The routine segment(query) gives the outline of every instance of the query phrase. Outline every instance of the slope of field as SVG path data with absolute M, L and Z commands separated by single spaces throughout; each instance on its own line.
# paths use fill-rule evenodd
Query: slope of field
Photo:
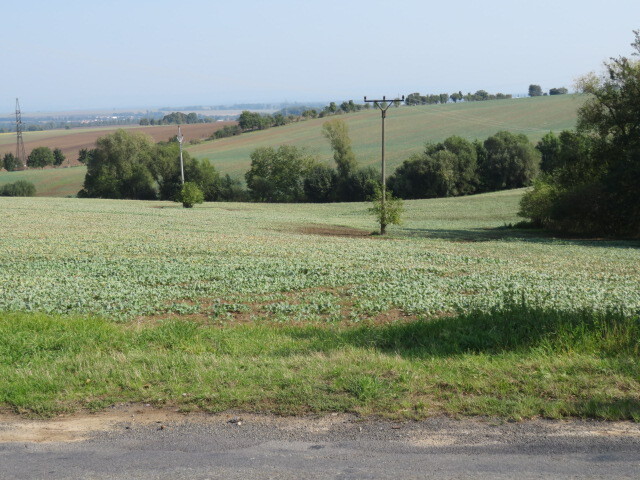
M 24 132 L 25 149 L 28 154 L 34 147 L 44 146 L 61 149 L 67 158 L 63 167 L 71 166 L 74 168 L 50 168 L 13 172 L 0 171 L 0 185 L 14 182 L 18 180 L 26 180 L 32 182 L 36 186 L 37 196 L 60 197 L 75 195 L 82 187 L 86 171 L 86 168 L 77 162 L 78 151 L 83 148 L 94 148 L 96 139 L 120 128 L 143 133 L 149 136 L 155 141 L 166 141 L 177 134 L 177 125 L 165 125 L 163 126 L 137 126 L 109 127 L 31 132 Z M 218 122 L 209 124 L 194 124 L 181 126 L 187 144 L 192 140 L 201 140 L 208 137 L 219 128 L 235 122 Z M 0 135 L 0 157 L 7 152 L 15 152 L 16 133 L 5 133 Z
M 60 148 L 67 158 L 66 165 L 78 165 L 77 159 L 79 150 L 83 148 L 94 148 L 96 139 L 120 128 L 143 133 L 151 137 L 155 142 L 168 140 L 177 134 L 177 125 L 164 125 L 162 126 L 121 126 L 51 130 L 35 132 L 28 132 L 22 133 L 27 154 L 34 148 L 41 146 L 46 146 L 52 149 Z M 226 125 L 235 123 L 233 122 L 218 122 L 207 124 L 192 124 L 182 126 L 182 132 L 187 143 L 192 140 L 201 140 L 209 137 L 212 133 Z M 16 137 L 15 133 L 0 134 L 0 156 L 7 152 L 15 152 Z
M 576 127 L 576 109 L 584 102 L 584 97 L 573 95 L 563 95 L 494 101 L 393 108 L 389 110 L 385 126 L 386 132 L 386 159 L 389 173 L 412 154 L 420 151 L 423 144 L 429 141 L 440 141 L 452 135 L 458 135 L 470 139 L 484 139 L 500 130 L 507 130 L 517 133 L 525 133 L 534 143 L 549 131 L 559 131 Z M 198 158 L 209 158 L 221 172 L 237 175 L 243 174 L 250 165 L 249 155 L 256 147 L 289 144 L 305 147 L 318 154 L 323 162 L 332 163 L 332 155 L 328 143 L 321 133 L 322 124 L 329 118 L 322 118 L 246 134 L 240 136 L 208 142 L 188 148 L 189 152 Z M 371 110 L 340 116 L 349 126 L 354 151 L 361 165 L 378 165 L 380 158 L 381 121 L 379 110 Z
M 41 197 L 66 197 L 76 195 L 82 187 L 86 173 L 86 166 L 76 166 L 74 167 L 69 167 L 38 169 L 32 169 L 12 172 L 0 171 L 0 186 L 20 180 L 28 181 L 34 184 L 36 188 L 36 196 Z
M 577 416 L 640 421 L 640 323 L 639 242 L 563 240 L 502 227 L 514 221 L 521 190 L 467 197 L 406 202 L 406 222 L 385 239 L 368 234 L 376 227 L 364 204 L 282 205 L 215 203 L 185 209 L 176 203 L 77 199 L 0 198 L 0 379 L 0 407 L 43 416 L 81 408 L 98 409 L 122 401 L 210 411 L 230 409 L 291 414 L 345 411 L 413 419 L 439 413 L 498 416 L 505 418 Z

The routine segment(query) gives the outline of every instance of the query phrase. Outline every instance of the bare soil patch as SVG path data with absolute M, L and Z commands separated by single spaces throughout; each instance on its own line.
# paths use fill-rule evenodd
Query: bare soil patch
M 370 231 L 358 229 L 350 227 L 334 225 L 318 224 L 309 224 L 300 227 L 297 231 L 300 233 L 312 235 L 331 236 L 361 238 L 365 237 L 368 238 L 374 238 Z

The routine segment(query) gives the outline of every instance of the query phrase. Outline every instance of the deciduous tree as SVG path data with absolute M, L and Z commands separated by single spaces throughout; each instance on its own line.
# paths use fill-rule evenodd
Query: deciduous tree
M 479 166 L 481 181 L 485 190 L 491 191 L 516 188 L 531 185 L 539 170 L 540 154 L 529 141 L 525 134 L 515 134 L 505 131 L 501 131 L 487 139 L 483 144 L 487 155 Z
M 32 150 L 27 159 L 27 165 L 32 168 L 43 168 L 49 165 L 53 165 L 55 159 L 52 150 L 48 147 L 37 147 Z
M 244 176 L 251 195 L 254 200 L 264 202 L 298 202 L 304 200 L 304 179 L 317 162 L 316 158 L 297 147 L 288 145 L 282 145 L 276 150 L 271 147 L 259 147 L 250 154 L 251 164 L 249 171 Z
M 53 165 L 58 166 L 62 165 L 62 164 L 66 158 L 61 149 L 57 148 L 56 147 L 53 151 L 54 159 Z
M 351 147 L 351 140 L 349 136 L 348 127 L 346 123 L 340 119 L 334 119 L 328 121 L 323 124 L 322 131 L 323 135 L 329 140 L 333 153 L 334 162 L 336 162 L 339 178 L 346 178 L 357 169 L 357 161 Z
M 530 97 L 538 96 L 542 96 L 542 89 L 539 85 L 531 84 L 528 89 L 528 93 Z
M 19 170 L 22 166 L 18 158 L 14 154 L 9 152 L 4 154 L 3 159 L 3 167 L 8 171 L 12 171 Z

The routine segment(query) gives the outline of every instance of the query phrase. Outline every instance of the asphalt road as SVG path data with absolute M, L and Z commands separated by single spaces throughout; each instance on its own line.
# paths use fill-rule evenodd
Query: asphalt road
M 517 423 L 504 423 L 487 420 L 458 420 L 438 418 L 420 422 L 398 423 L 337 415 L 318 418 L 284 418 L 261 416 L 152 415 L 142 409 L 83 425 L 77 418 L 51 422 L 36 422 L 0 417 L 0 479 L 356 479 L 448 479 L 631 478 L 640 479 L 640 425 L 631 423 L 530 421 Z

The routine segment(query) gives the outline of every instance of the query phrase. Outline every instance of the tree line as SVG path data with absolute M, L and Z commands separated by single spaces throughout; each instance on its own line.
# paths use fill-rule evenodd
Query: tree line
M 402 163 L 388 179 L 388 185 L 396 196 L 406 199 L 412 199 L 457 196 L 508 189 L 518 188 L 531 185 L 539 170 L 540 155 L 524 134 L 515 134 L 505 131 L 501 131 L 481 142 L 477 140 L 472 142 L 457 136 L 452 136 L 439 143 L 428 143 L 422 152 L 414 155 Z
M 380 172 L 377 168 L 360 166 L 353 151 L 347 125 L 343 120 L 335 118 L 323 123 L 322 133 L 331 146 L 335 166 L 326 165 L 315 155 L 302 148 L 289 145 L 256 148 L 250 155 L 251 164 L 244 176 L 245 186 L 228 176 L 221 176 L 209 161 L 193 159 L 184 151 L 185 178 L 202 190 L 205 201 L 308 202 L 345 202 L 364 201 L 374 196 L 381 183 Z M 409 199 L 453 196 L 520 187 L 530 185 L 538 172 L 541 155 L 523 134 L 499 132 L 484 141 L 470 141 L 454 136 L 440 143 L 427 144 L 423 151 L 404 161 L 387 180 L 393 196 Z M 179 148 L 176 142 L 153 143 L 143 135 L 120 130 L 98 140 L 95 149 L 86 152 L 87 172 L 83 188 L 78 196 L 89 197 L 176 200 L 180 190 Z
M 161 119 L 149 118 L 141 118 L 138 124 L 142 126 L 157 125 L 165 125 L 176 124 L 180 125 L 185 124 L 208 123 L 214 123 L 217 121 L 215 118 L 206 116 L 199 116 L 197 113 L 193 112 L 186 114 L 182 112 L 171 112 L 170 114 L 164 115 Z
M 85 151 L 84 159 L 87 169 L 82 190 L 78 193 L 78 197 L 128 199 L 161 200 L 177 200 L 181 189 L 181 173 L 178 159 L 180 154 L 178 142 L 162 142 L 154 144 L 149 137 L 137 132 L 131 133 L 121 129 L 96 140 L 96 148 Z M 208 160 L 199 160 L 191 158 L 188 152 L 183 152 L 185 178 L 197 185 L 206 201 L 235 201 L 246 200 L 245 192 L 240 182 L 227 175 L 221 176 Z
M 50 149 L 49 147 L 44 146 L 34 148 L 27 157 L 27 167 L 32 168 L 43 168 L 47 166 L 60 166 L 65 161 L 66 157 L 59 148 Z M 4 154 L 2 161 L 2 165 L 4 169 L 10 172 L 22 169 L 23 166 L 18 158 L 14 154 L 9 152 Z
M 541 86 L 536 84 L 529 85 L 528 94 L 530 97 L 534 97 L 546 95 L 548 94 L 544 93 Z M 568 93 L 568 89 L 564 87 L 558 88 L 552 88 L 549 90 L 548 95 L 562 95 Z
M 417 92 L 409 94 L 405 97 L 405 102 L 406 106 L 441 104 L 449 103 L 450 101 L 456 103 L 462 101 L 470 102 L 477 101 L 483 101 L 501 99 L 508 99 L 512 98 L 512 94 L 502 94 L 504 93 L 491 94 L 484 90 L 479 90 L 474 93 L 463 94 L 462 91 L 456 92 L 450 95 L 446 93 L 421 95 L 421 94 Z

